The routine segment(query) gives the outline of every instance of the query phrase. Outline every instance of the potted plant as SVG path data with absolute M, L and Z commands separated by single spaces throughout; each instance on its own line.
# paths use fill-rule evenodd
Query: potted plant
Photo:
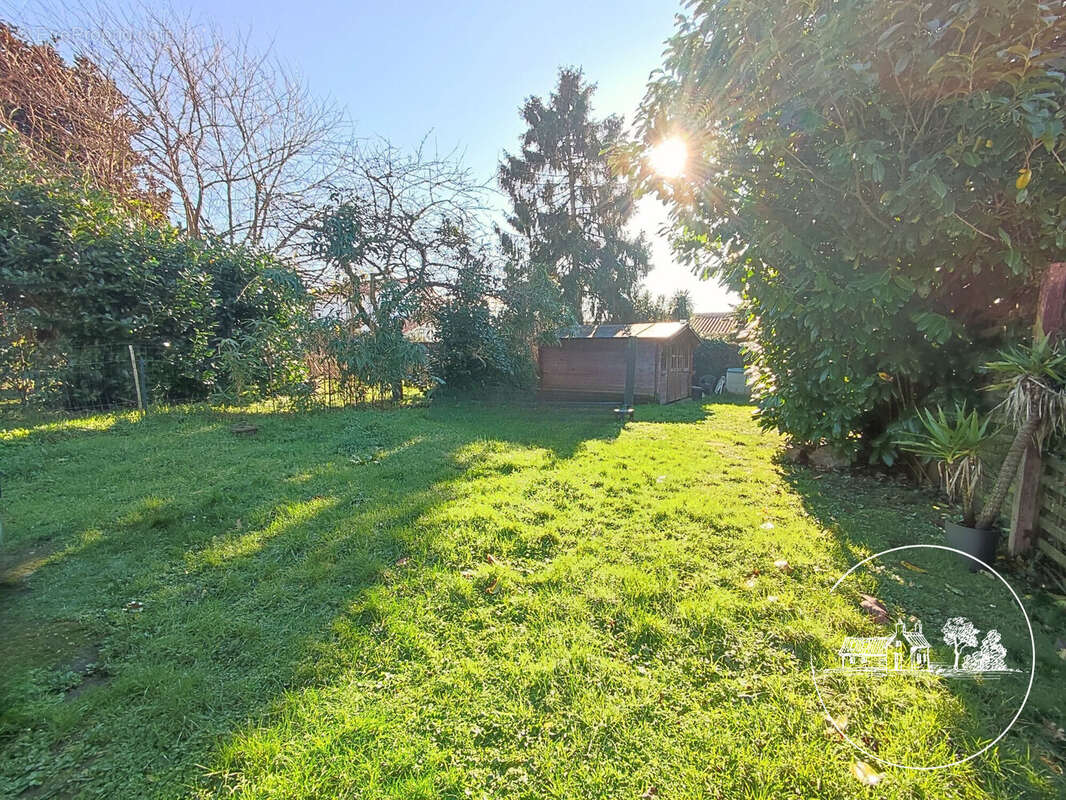
M 1046 439 L 1066 430 L 1066 350 L 1039 332 L 1031 345 L 1016 346 L 1000 352 L 998 359 L 985 365 L 984 370 L 997 379 L 987 389 L 1006 392 L 1004 398 L 994 410 L 1016 433 L 1000 468 L 995 482 L 979 514 L 975 514 L 976 489 L 981 470 L 979 451 L 987 439 L 988 419 L 982 421 L 976 411 L 966 413 L 964 407 L 958 407 L 952 420 L 941 411 L 935 417 L 930 411 L 919 415 L 925 432 L 912 439 L 900 441 L 900 447 L 926 459 L 936 460 L 946 493 L 963 505 L 962 523 L 948 522 L 944 528 L 950 545 L 988 563 L 993 559 L 1000 532 L 996 525 L 1008 492 L 1026 450 L 1031 444 L 1041 448 Z
M 961 522 L 947 521 L 945 531 L 950 546 L 986 561 L 994 556 L 998 531 L 981 531 L 976 528 L 977 516 L 977 491 L 982 472 L 981 450 L 988 443 L 990 421 L 975 410 L 968 410 L 964 404 L 956 406 L 950 415 L 940 407 L 935 414 L 930 410 L 919 411 L 918 416 L 923 430 L 909 439 L 902 439 L 897 442 L 901 448 L 937 465 L 941 485 L 948 498 L 959 505 L 961 510 Z

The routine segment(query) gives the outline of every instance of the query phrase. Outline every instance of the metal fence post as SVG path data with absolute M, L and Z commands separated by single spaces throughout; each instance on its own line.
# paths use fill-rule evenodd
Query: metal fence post
M 141 385 L 137 361 L 132 343 L 128 347 L 135 391 L 137 400 L 138 409 L 143 415 L 144 408 Z
M 147 410 L 150 404 L 150 396 L 148 390 L 146 364 L 144 356 L 138 356 L 139 374 L 139 380 L 141 388 L 141 392 L 143 407 L 143 413 L 147 415 Z
M 626 367 L 623 402 L 623 408 L 630 409 L 633 407 L 635 398 L 635 380 L 637 348 L 637 339 L 630 333 L 627 338 L 626 347 Z

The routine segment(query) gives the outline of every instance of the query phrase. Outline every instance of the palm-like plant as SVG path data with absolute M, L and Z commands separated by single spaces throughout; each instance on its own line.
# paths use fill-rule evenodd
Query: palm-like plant
M 986 364 L 985 369 L 1000 379 L 988 389 L 1006 391 L 1005 397 L 996 409 L 1017 432 L 1006 455 L 994 485 L 976 522 L 976 529 L 991 530 L 998 517 L 1025 450 L 1033 442 L 1039 447 L 1051 436 L 1066 431 L 1066 349 L 1039 333 L 1031 345 L 1013 347 L 1000 353 L 998 360 Z
M 943 489 L 950 499 L 961 506 L 964 526 L 973 527 L 976 516 L 976 494 L 983 466 L 978 453 L 988 440 L 989 420 L 980 416 L 976 410 L 969 410 L 963 405 L 957 405 L 950 415 L 938 407 L 936 414 L 929 410 L 919 411 L 918 416 L 924 430 L 911 438 L 898 440 L 899 447 L 927 461 L 936 461 Z

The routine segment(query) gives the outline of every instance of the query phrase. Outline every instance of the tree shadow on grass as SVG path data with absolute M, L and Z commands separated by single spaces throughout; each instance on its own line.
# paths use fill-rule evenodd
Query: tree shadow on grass
M 987 572 L 972 573 L 967 562 L 952 553 L 924 548 L 889 554 L 871 563 L 875 570 L 863 569 L 837 589 L 841 599 L 857 609 L 863 591 L 874 595 L 884 604 L 892 620 L 910 615 L 925 620 L 928 639 L 941 648 L 940 627 L 947 616 L 971 616 L 982 632 L 996 626 L 1022 674 L 1015 680 L 989 684 L 946 680 L 942 686 L 959 700 L 965 710 L 956 721 L 960 731 L 975 741 L 993 738 L 979 724 L 990 704 L 1001 703 L 1016 711 L 1024 692 L 1031 663 L 1028 630 L 1006 588 Z M 946 545 L 941 524 L 949 507 L 936 495 L 885 477 L 825 472 L 788 464 L 782 466 L 783 475 L 812 517 L 833 535 L 832 561 L 844 570 L 872 555 L 894 548 L 917 544 Z M 1060 772 L 1049 771 L 1033 760 L 1035 754 L 1049 767 L 1063 757 L 1052 720 L 1061 719 L 1063 712 L 1061 687 L 1066 681 L 1066 664 L 1055 656 L 1055 630 L 1061 630 L 1061 613 L 1047 594 L 1028 583 L 1026 574 L 1011 569 L 1017 565 L 999 559 L 996 568 L 1020 596 L 1033 627 L 1037 654 L 1035 679 L 1023 715 L 999 745 L 1002 758 L 1026 766 L 1008 782 L 997 766 L 981 771 L 994 795 L 999 783 L 1016 793 L 1020 782 L 1035 797 L 1048 796 L 1049 786 L 1066 789 Z M 856 610 L 857 627 L 848 633 L 872 636 L 873 624 Z
M 745 406 L 750 404 L 746 401 L 736 400 L 725 397 L 699 400 L 687 399 L 664 405 L 655 404 L 641 405 L 637 406 L 635 416 L 636 421 L 679 423 L 690 423 L 701 422 L 714 417 L 717 413 L 716 408 L 722 406 Z
M 187 785 L 224 736 L 263 714 L 293 685 L 305 685 L 317 669 L 306 660 L 342 618 L 359 628 L 373 621 L 351 613 L 399 571 L 430 568 L 438 555 L 419 522 L 452 496 L 469 466 L 455 455 L 499 440 L 556 458 L 572 458 L 589 439 L 610 439 L 618 434 L 614 422 L 578 412 L 543 419 L 516 409 L 426 409 L 259 415 L 256 435 L 241 439 L 228 431 L 241 411 L 176 410 L 127 426 L 109 426 L 94 436 L 54 436 L 49 430 L 31 430 L 6 448 L 18 484 L 5 487 L 5 521 L 13 540 L 4 550 L 35 544 L 46 555 L 0 596 L 0 618 L 7 647 L 1 654 L 0 795 L 90 790 L 120 796 L 149 795 L 154 787 Z M 92 649 L 92 663 L 78 655 Z

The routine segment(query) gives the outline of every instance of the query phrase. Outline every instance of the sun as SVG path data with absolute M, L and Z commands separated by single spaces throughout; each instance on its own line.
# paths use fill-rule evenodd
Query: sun
M 648 156 L 649 164 L 658 175 L 664 178 L 675 178 L 682 175 L 688 158 L 688 149 L 683 139 L 675 136 L 663 140 L 650 149 Z

